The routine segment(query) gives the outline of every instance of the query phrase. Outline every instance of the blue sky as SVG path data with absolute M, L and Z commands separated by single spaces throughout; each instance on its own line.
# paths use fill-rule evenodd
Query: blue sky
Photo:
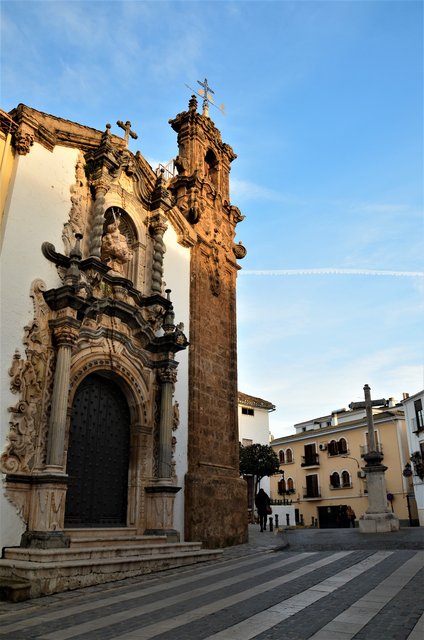
M 196 80 L 208 79 L 218 104 L 225 103 L 225 116 L 211 106 L 210 115 L 238 156 L 232 166 L 231 200 L 247 218 L 238 225 L 238 237 L 248 250 L 238 282 L 239 389 L 268 400 L 278 407 L 269 420 L 274 436 L 290 434 L 294 423 L 329 413 L 363 397 L 362 386 L 368 382 L 374 397 L 401 397 L 403 392 L 415 393 L 423 387 L 424 266 L 423 225 L 423 3 L 406 0 L 219 1 L 26 2 L 2 0 L 1 7 L 2 48 L 1 79 L 1 107 L 7 111 L 20 103 L 103 130 L 108 123 L 130 119 L 140 138 L 129 145 L 139 151 L 154 165 L 171 159 L 177 154 L 176 137 L 167 120 L 186 108 Z

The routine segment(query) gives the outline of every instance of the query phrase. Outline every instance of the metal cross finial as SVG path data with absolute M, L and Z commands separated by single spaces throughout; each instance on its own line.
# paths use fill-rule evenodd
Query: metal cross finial
M 214 92 L 208 85 L 208 84 L 206 77 L 203 83 L 197 80 L 197 83 L 202 87 L 203 91 L 203 113 L 204 115 L 208 115 L 208 104 L 209 102 L 213 103 L 213 101 L 211 97 L 210 98 L 210 94 L 214 94 Z
M 129 136 L 130 136 L 134 139 L 135 139 L 139 138 L 137 134 L 131 130 L 131 122 L 127 120 L 124 124 L 122 120 L 117 120 L 117 125 L 125 131 L 125 133 L 124 138 L 127 146 L 128 146 Z

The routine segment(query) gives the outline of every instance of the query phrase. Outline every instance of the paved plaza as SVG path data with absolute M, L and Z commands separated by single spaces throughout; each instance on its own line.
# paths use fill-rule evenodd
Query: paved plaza
M 276 534 L 268 531 L 260 533 L 257 526 L 249 525 L 249 543 L 225 550 L 220 560 L 41 598 L 17 604 L 0 602 L 0 640 L 191 640 L 383 640 L 421 640 L 424 636 L 424 571 L 423 531 L 419 528 L 402 529 L 397 533 L 365 535 L 356 530 L 295 529 Z

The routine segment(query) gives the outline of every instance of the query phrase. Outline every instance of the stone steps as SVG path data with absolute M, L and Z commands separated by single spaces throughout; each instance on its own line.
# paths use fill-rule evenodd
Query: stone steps
M 76 548 L 90 546 L 98 546 L 110 547 L 118 545 L 122 546 L 126 545 L 130 546 L 143 545 L 153 545 L 157 546 L 167 542 L 167 538 L 165 535 L 161 536 L 157 535 L 137 535 L 135 530 L 127 530 L 118 536 L 115 529 L 103 530 L 91 529 L 71 529 L 65 530 L 65 534 L 71 539 L 71 548 Z
M 140 541 L 135 544 L 111 544 L 97 546 L 93 538 L 92 546 L 84 545 L 80 547 L 64 549 L 46 549 L 6 548 L 0 561 L 0 598 L 15 601 L 96 585 L 141 575 L 218 559 L 222 555 L 222 550 L 203 550 L 200 543 L 164 543 L 150 544 Z M 19 589 L 14 589 L 14 585 L 19 585 Z
M 100 545 L 92 546 L 85 545 L 81 547 L 76 547 L 53 549 L 11 548 L 6 548 L 4 552 L 4 559 L 30 562 L 45 563 L 51 563 L 97 559 L 127 558 L 156 555 L 168 556 L 175 554 L 189 554 L 200 551 L 202 547 L 201 543 L 162 543 L 148 544 L 144 543 L 132 544 L 127 540 L 124 544 L 109 544 L 105 546 Z

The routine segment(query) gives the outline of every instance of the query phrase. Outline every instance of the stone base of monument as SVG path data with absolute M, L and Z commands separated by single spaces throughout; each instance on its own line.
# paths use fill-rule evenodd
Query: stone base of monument
M 400 527 L 399 520 L 392 512 L 384 512 L 382 513 L 377 513 L 365 514 L 359 518 L 359 531 L 363 533 L 381 533 L 398 531 Z

